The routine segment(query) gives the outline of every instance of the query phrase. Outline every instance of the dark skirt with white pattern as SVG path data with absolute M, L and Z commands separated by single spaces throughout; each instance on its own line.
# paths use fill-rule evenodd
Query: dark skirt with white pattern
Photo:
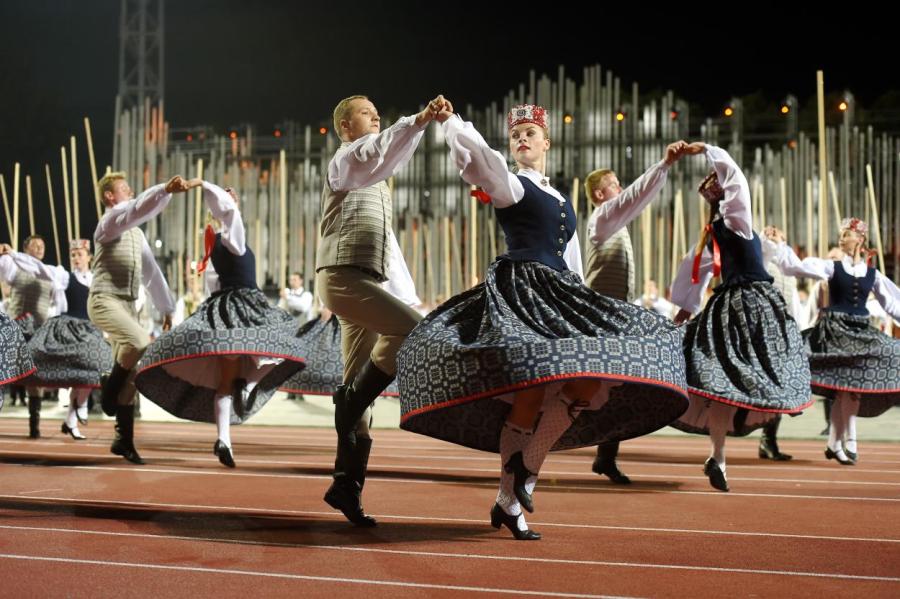
M 12 384 L 25 378 L 34 372 L 34 367 L 30 353 L 27 348 L 26 342 L 18 325 L 0 310 L 0 386 Z
M 831 398 L 841 391 L 858 394 L 860 398 L 859 417 L 877 417 L 895 405 L 900 405 L 900 340 L 889 337 L 871 326 L 867 317 L 826 310 L 822 312 L 816 324 L 802 333 L 808 349 L 812 390 L 817 394 Z
M 138 364 L 135 384 L 141 393 L 167 411 L 178 417 L 199 422 L 215 422 L 213 401 L 219 381 L 221 357 L 234 357 L 240 361 L 237 378 L 245 379 L 249 391 L 242 398 L 234 397 L 234 404 L 240 401 L 244 409 L 232 411 L 231 420 L 234 425 L 244 422 L 259 410 L 271 397 L 281 384 L 303 366 L 307 353 L 305 342 L 294 335 L 294 330 L 289 325 L 295 321 L 287 312 L 272 306 L 260 290 L 247 288 L 227 288 L 212 295 L 187 319 L 174 329 L 162 335 L 149 346 Z
M 325 321 L 317 318 L 302 325 L 296 334 L 303 339 L 309 352 L 306 366 L 288 379 L 281 387 L 284 392 L 307 395 L 332 395 L 343 380 L 344 363 L 341 350 L 341 335 L 340 326 L 337 316 L 333 315 L 329 320 Z M 398 392 L 395 380 L 382 395 L 387 396 L 397 396 Z
M 730 435 L 741 436 L 761 427 L 778 414 L 797 414 L 813 403 L 809 388 L 810 374 L 801 334 L 794 319 L 788 312 L 782 294 L 768 282 L 753 282 L 716 289 L 703 311 L 686 325 L 684 351 L 692 407 L 672 426 L 686 432 L 708 434 L 706 422 L 708 405 L 713 401 L 738 408 Z
M 667 319 L 651 311 L 600 295 L 583 285 L 576 273 L 557 271 L 537 262 L 517 262 L 502 258 L 490 265 L 485 282 L 447 301 L 423 319 L 410 334 L 398 353 L 398 373 L 403 429 L 477 449 L 498 452 L 500 433 L 513 401 L 510 393 L 524 388 L 554 384 L 577 379 L 598 379 L 607 382 L 608 395 L 584 409 L 552 449 L 569 449 L 640 436 L 661 428 L 675 420 L 688 407 L 681 330 Z
M 88 320 L 61 315 L 50 319 L 41 326 L 27 343 L 37 370 L 28 382 L 42 387 L 77 388 L 99 388 L 101 374 L 110 370 L 113 364 L 112 350 L 99 329 Z

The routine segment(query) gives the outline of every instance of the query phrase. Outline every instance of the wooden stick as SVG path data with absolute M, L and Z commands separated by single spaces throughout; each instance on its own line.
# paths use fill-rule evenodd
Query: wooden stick
M 195 224 L 194 247 L 193 256 L 198 268 L 203 254 L 200 253 L 201 242 L 204 228 L 201 223 L 202 207 L 202 186 L 197 186 L 195 193 Z M 202 179 L 203 175 L 203 158 L 197 159 L 196 169 L 197 177 Z
M 765 186 L 760 182 L 759 189 L 759 194 L 758 198 L 760 219 L 758 229 L 761 230 L 768 224 L 767 219 L 766 209 L 765 190 Z
M 812 246 L 813 242 L 813 225 L 812 221 L 813 217 L 812 201 L 813 191 L 812 179 L 807 179 L 806 184 L 806 240 L 807 244 L 806 253 L 807 257 L 814 255 Z
M 0 174 L 0 192 L 2 192 L 2 197 L 10 244 L 12 243 L 14 238 L 14 233 L 13 220 L 10 211 L 9 202 L 4 178 L 2 174 Z
M 262 259 L 263 251 L 258 251 L 255 253 L 256 263 L 256 271 L 257 285 L 262 288 Z M 255 247 L 261 248 L 261 242 L 262 238 L 261 236 L 262 226 L 260 218 L 257 218 L 255 222 Z
M 680 263 L 680 259 L 683 254 L 682 250 L 680 232 L 684 218 L 682 212 L 683 195 L 681 189 L 677 189 L 675 193 L 674 203 L 673 226 L 673 238 L 671 260 L 670 281 L 674 281 L 677 274 L 677 270 Z
M 80 216 L 79 197 L 78 182 L 77 165 L 76 142 L 75 136 L 70 136 L 70 148 L 72 183 L 73 226 L 74 238 L 81 239 L 80 230 Z
M 832 205 L 835 215 L 836 221 L 835 225 L 838 233 L 838 237 L 840 237 L 840 228 L 842 219 L 839 204 L 836 185 L 833 171 L 829 171 L 829 180 L 831 192 Z
M 873 178 L 871 164 L 866 163 L 866 170 L 868 197 L 872 220 L 871 227 L 874 229 L 879 259 L 879 269 L 885 274 L 884 252 L 880 228 L 879 216 L 876 198 L 875 196 Z
M 65 147 L 60 147 L 61 157 L 61 161 L 63 184 L 64 198 L 66 214 L 66 226 L 67 240 L 73 239 L 72 220 L 68 174 L 67 159 Z
M 12 242 L 12 247 L 18 250 L 19 228 L 20 215 L 19 206 L 19 190 L 20 168 L 20 164 L 15 162 L 14 171 L 13 193 L 14 227 L 14 236 Z
M 45 164 L 45 170 L 48 193 L 54 238 L 55 247 L 57 258 L 57 264 L 62 264 L 58 228 L 54 202 L 51 176 L 49 164 Z
M 36 235 L 33 202 L 32 189 L 30 175 L 26 175 L 25 179 L 26 185 L 26 194 L 28 207 L 29 225 L 30 235 Z
M 826 184 L 827 161 L 824 98 L 824 74 L 822 70 L 817 70 L 817 91 L 819 151 L 819 256 L 825 256 L 827 249 L 828 214 L 826 200 L 827 191 Z
M 781 221 L 778 226 L 787 234 L 787 201 L 786 182 L 784 177 L 780 177 L 780 187 Z
M 286 153 L 284 149 L 281 149 L 279 157 L 280 208 L 279 221 L 280 219 L 280 267 L 278 281 L 279 289 L 286 289 L 288 267 L 287 262 L 287 176 Z
M 443 216 L 443 243 L 444 283 L 443 294 L 446 299 L 452 296 L 451 289 L 452 285 L 451 280 L 451 261 L 450 238 L 450 222 L 448 216 Z
M 97 186 L 98 179 L 92 137 L 90 122 L 88 117 L 84 117 L 84 122 L 86 137 L 86 142 L 88 147 L 90 167 L 95 200 L 97 217 L 98 221 L 101 217 L 101 201 L 99 189 Z
M 577 217 L 578 213 L 579 203 L 579 196 L 580 186 L 579 177 L 574 177 L 572 185 L 571 198 L 573 210 Z

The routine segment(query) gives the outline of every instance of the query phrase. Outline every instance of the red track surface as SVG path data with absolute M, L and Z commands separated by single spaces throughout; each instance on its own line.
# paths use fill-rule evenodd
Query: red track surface
M 234 431 L 236 470 L 224 469 L 210 452 L 215 434 L 212 425 L 138 423 L 137 443 L 148 464 L 138 468 L 108 453 L 112 424 L 98 421 L 83 429 L 89 440 L 76 443 L 56 432 L 58 422 L 44 421 L 45 439 L 27 441 L 25 420 L 0 419 L 0 597 L 264 597 L 275 596 L 456 597 L 530 593 L 541 596 L 718 597 L 725 596 L 900 597 L 900 444 L 862 443 L 858 467 L 841 467 L 822 458 L 823 442 L 782 442 L 782 449 L 796 456 L 791 463 L 773 463 L 757 459 L 754 439 L 728 439 L 729 494 L 712 490 L 700 469 L 708 450 L 706 438 L 646 437 L 622 444 L 621 467 L 636 483 L 628 487 L 615 486 L 590 473 L 591 449 L 552 454 L 545 465 L 529 524 L 545 536 L 540 542 L 518 542 L 488 526 L 488 512 L 496 495 L 497 457 L 398 431 L 377 431 L 365 496 L 366 510 L 380 519 L 377 529 L 354 529 L 322 501 L 333 460 L 333 432 L 323 429 L 241 426 Z

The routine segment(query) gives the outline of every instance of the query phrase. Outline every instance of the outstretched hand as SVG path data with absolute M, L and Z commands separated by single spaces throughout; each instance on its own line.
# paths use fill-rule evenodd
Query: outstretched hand
M 671 165 L 685 155 L 688 144 L 682 139 L 667 146 L 664 158 L 664 162 L 668 165 Z
M 179 175 L 175 175 L 166 183 L 165 188 L 166 193 L 173 193 L 184 192 L 189 189 L 187 182 Z

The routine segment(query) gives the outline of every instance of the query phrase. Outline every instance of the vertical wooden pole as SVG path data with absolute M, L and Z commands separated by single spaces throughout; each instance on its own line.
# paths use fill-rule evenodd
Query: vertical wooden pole
M 57 264 L 62 264 L 58 229 L 52 185 L 50 169 L 49 164 L 45 164 L 45 170 L 49 201 L 54 239 L 55 247 L 57 258 Z
M 67 160 L 65 147 L 60 147 L 63 185 L 64 198 L 66 214 L 66 227 L 67 241 L 73 239 L 71 203 L 70 197 L 68 173 Z
M 827 168 L 826 137 L 824 99 L 824 73 L 820 69 L 817 73 L 817 91 L 819 151 L 819 233 L 819 255 L 824 257 L 827 252 L 828 232 L 828 219 L 826 178 Z
M 73 228 L 74 238 L 81 239 L 80 228 L 80 217 L 79 196 L 77 166 L 76 143 L 76 136 L 70 136 L 70 164 L 72 179 L 72 195 L 73 217 Z
M 98 221 L 101 217 L 101 200 L 99 190 L 97 186 L 98 179 L 92 137 L 90 122 L 88 117 L 84 117 L 84 123 L 88 148 L 92 182 L 92 186 L 94 193 L 97 217 Z
M 18 250 L 20 212 L 19 207 L 19 196 L 20 164 L 15 162 L 14 169 L 13 194 L 14 216 L 13 227 L 14 225 L 14 234 L 12 242 L 12 247 Z
M 2 174 L 0 174 L 0 193 L 2 193 L 2 198 L 7 225 L 8 234 L 10 243 L 12 244 L 14 239 L 14 222 L 10 210 L 9 202 L 4 178 Z

